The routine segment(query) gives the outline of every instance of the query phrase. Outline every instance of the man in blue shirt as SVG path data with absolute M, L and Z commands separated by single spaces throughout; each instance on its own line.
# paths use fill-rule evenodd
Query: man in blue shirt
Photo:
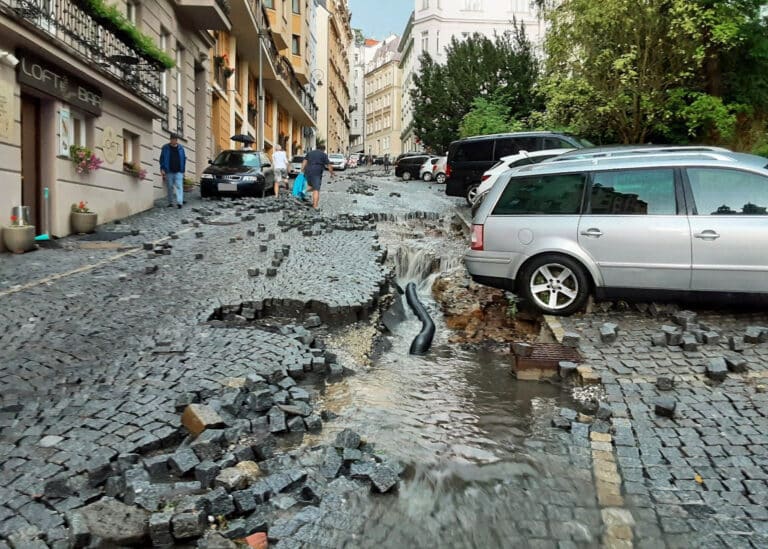
M 302 170 L 307 180 L 307 182 L 312 192 L 312 201 L 314 210 L 319 208 L 319 194 L 322 182 L 323 171 L 327 167 L 333 176 L 333 168 L 325 151 L 325 145 L 319 145 L 315 150 L 311 151 L 306 155 L 302 165 Z
M 165 181 L 167 191 L 168 207 L 173 207 L 174 201 L 180 210 L 183 204 L 183 180 L 186 163 L 186 155 L 183 146 L 178 143 L 179 136 L 175 133 L 170 134 L 170 142 L 162 147 L 160 157 L 160 164 L 161 174 Z

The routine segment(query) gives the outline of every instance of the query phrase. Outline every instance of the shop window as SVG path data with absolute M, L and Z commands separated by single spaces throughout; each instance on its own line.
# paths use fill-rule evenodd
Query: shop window
M 72 111 L 67 108 L 61 108 L 59 112 L 59 141 L 58 154 L 61 156 L 69 156 L 71 146 L 85 147 L 88 145 L 89 137 L 89 127 L 90 119 L 76 111 Z

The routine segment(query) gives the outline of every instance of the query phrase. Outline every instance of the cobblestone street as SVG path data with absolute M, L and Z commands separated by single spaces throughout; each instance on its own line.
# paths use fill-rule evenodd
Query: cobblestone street
M 440 327 L 430 356 L 414 359 L 403 352 L 414 334 L 414 319 L 387 333 L 382 347 L 368 364 L 351 360 L 332 342 L 357 335 L 371 348 L 372 329 L 392 288 L 394 244 L 422 241 L 464 208 L 435 185 L 351 173 L 325 184 L 319 214 L 286 200 L 203 201 L 192 196 L 183 210 L 160 207 L 98 230 L 116 237 L 107 248 L 75 236 L 58 241 L 58 246 L 16 256 L 4 255 L 0 269 L 0 457 L 0 548 L 149 546 L 230 547 L 228 540 L 265 532 L 276 547 L 723 547 L 768 545 L 768 425 L 765 387 L 768 328 L 768 318 L 762 313 L 680 315 L 677 310 L 653 306 L 619 312 L 605 309 L 552 323 L 554 334 L 577 339 L 584 360 L 602 379 L 599 386 L 518 382 L 509 374 L 509 358 L 454 344 L 428 292 L 421 294 Z M 457 264 L 445 235 L 435 239 L 438 269 Z M 608 322 L 619 326 L 617 342 L 605 344 L 600 330 Z M 382 239 L 381 223 L 391 223 L 401 231 Z M 723 357 L 730 370 L 719 374 L 712 364 Z M 205 426 L 201 436 L 187 437 L 198 421 Z M 590 400 L 601 400 L 603 407 L 590 411 Z

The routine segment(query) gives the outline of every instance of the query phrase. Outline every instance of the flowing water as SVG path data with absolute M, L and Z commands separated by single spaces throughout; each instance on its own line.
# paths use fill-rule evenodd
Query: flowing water
M 462 348 L 449 342 L 450 333 L 435 302 L 431 298 L 430 287 L 437 273 L 460 266 L 461 242 L 430 230 L 412 236 L 413 227 L 392 226 L 382 231 L 381 243 L 388 246 L 399 286 L 416 281 L 420 297 L 435 321 L 437 331 L 431 351 L 422 357 L 408 355 L 410 344 L 421 326 L 401 296 L 405 318 L 386 337 L 386 350 L 374 358 L 372 366 L 327 388 L 320 406 L 340 416 L 325 426 L 321 439 L 331 441 L 338 430 L 349 427 L 374 443 L 377 449 L 407 465 L 407 474 L 396 495 L 354 501 L 363 517 L 353 547 L 502 547 L 525 546 L 512 540 L 539 539 L 555 543 L 550 508 L 570 510 L 559 522 L 574 522 L 572 539 L 588 545 L 594 540 L 591 530 L 600 522 L 590 501 L 594 499 L 587 452 L 573 452 L 567 435 L 550 427 L 550 420 L 560 406 L 574 406 L 568 390 L 547 383 L 517 382 L 510 372 L 510 356 Z M 584 506 L 584 517 L 576 521 L 572 509 Z

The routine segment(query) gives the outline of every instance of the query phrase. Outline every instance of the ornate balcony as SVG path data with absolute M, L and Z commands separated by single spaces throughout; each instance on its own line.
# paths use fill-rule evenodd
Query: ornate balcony
M 53 42 L 66 52 L 78 57 L 94 69 L 141 98 L 161 112 L 167 112 L 167 100 L 161 91 L 161 75 L 164 69 L 156 60 L 133 48 L 127 38 L 119 35 L 119 31 L 103 20 L 84 10 L 71 0 L 48 0 L 44 2 L 33 0 L 0 0 L 0 12 L 31 28 L 45 40 Z
M 175 8 L 180 17 L 181 25 L 197 30 L 229 30 L 232 26 L 229 18 L 230 6 L 228 0 L 175 0 Z

